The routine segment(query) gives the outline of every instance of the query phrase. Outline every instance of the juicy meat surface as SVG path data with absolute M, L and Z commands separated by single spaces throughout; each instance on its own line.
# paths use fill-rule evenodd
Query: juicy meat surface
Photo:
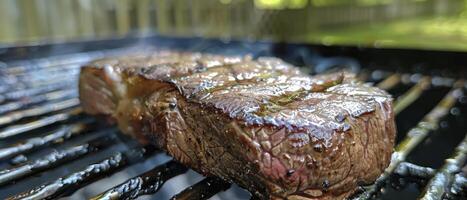
M 180 162 L 205 175 L 214 175 L 236 183 L 263 199 L 344 199 L 353 193 L 359 185 L 372 183 L 389 164 L 395 137 L 395 126 L 392 108 L 392 98 L 384 91 L 359 82 L 350 73 L 339 73 L 311 76 L 302 73 L 296 68 L 276 58 L 228 57 L 195 53 L 163 52 L 98 60 L 82 68 L 80 76 L 80 97 L 83 108 L 87 113 L 106 116 L 116 122 L 122 131 L 135 137 L 142 143 L 155 143 Z

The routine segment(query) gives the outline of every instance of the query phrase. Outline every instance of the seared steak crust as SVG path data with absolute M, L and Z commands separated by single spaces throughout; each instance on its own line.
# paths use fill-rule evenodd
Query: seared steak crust
M 389 164 L 395 137 L 395 128 L 391 97 L 385 91 L 357 82 L 350 73 L 337 73 L 309 77 L 291 66 L 276 58 L 260 58 L 256 60 L 246 57 L 227 57 L 192 53 L 158 52 L 150 55 L 139 55 L 95 61 L 82 69 L 80 77 L 80 96 L 84 110 L 91 114 L 104 115 L 117 122 L 121 130 L 136 137 L 143 143 L 154 142 L 179 161 L 206 175 L 215 175 L 239 184 L 262 198 L 276 199 L 342 199 L 353 193 L 359 184 L 367 184 L 373 182 Z

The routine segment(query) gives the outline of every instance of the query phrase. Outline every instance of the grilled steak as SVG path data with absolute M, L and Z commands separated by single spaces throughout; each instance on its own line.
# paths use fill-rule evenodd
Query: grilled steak
M 143 143 L 155 143 L 180 162 L 205 175 L 214 175 L 236 183 L 263 199 L 343 199 L 353 193 L 359 184 L 371 184 L 388 166 L 394 143 L 395 128 L 391 97 L 384 91 L 358 82 L 350 73 L 340 73 L 312 76 L 305 75 L 293 67 L 276 58 L 261 58 L 254 60 L 247 57 L 227 57 L 192 53 L 158 52 L 150 55 L 140 55 L 98 60 L 82 68 L 80 79 L 80 97 L 82 105 L 87 113 L 106 116 L 116 122 L 122 131 L 137 138 Z

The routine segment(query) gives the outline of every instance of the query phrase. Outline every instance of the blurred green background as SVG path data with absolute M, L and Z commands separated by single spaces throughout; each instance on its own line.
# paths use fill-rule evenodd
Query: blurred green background
M 0 46 L 20 45 L 34 43 L 60 42 L 154 35 L 155 34 L 188 37 L 196 36 L 212 38 L 233 39 L 257 39 L 330 45 L 341 45 L 364 46 L 387 48 L 405 48 L 467 51 L 467 0 L 461 0 L 0 0 Z

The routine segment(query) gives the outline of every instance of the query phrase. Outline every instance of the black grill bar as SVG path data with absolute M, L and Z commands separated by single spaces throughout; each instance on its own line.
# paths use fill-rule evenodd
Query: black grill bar
M 377 84 L 382 84 L 386 79 L 391 78 L 393 82 L 392 84 L 397 84 L 394 82 L 398 82 L 396 77 L 390 77 L 393 76 L 397 76 L 397 74 L 399 74 L 399 83 L 407 84 L 411 83 L 412 84 L 416 84 L 420 82 L 423 78 L 428 77 L 421 74 L 416 74 L 418 73 L 413 74 L 407 73 L 396 73 L 388 71 L 378 70 L 374 70 L 371 74 L 371 75 L 368 74 L 369 72 L 362 71 L 362 72 L 358 74 L 357 78 L 362 81 L 364 81 L 367 79 L 361 79 L 358 77 L 366 77 L 370 78 L 374 80 L 381 80 L 382 78 L 386 78 L 381 82 Z M 431 78 L 430 82 L 432 86 L 452 87 L 453 85 L 456 81 L 456 79 L 452 78 L 433 75 Z M 366 76 L 363 76 L 362 73 L 366 73 Z M 466 87 L 467 89 L 467 84 L 466 82 L 464 87 Z
M 386 182 L 390 175 L 393 173 L 400 163 L 404 161 L 409 153 L 422 141 L 427 137 L 429 133 L 437 129 L 439 120 L 448 114 L 450 109 L 453 107 L 457 100 L 463 93 L 463 81 L 458 81 L 454 86 L 454 88 L 447 94 L 445 96 L 418 124 L 407 133 L 407 135 L 401 143 L 396 146 L 396 150 L 393 154 L 391 162 L 384 172 L 376 181 L 373 185 L 368 186 L 364 187 L 364 192 L 353 199 L 361 200 L 368 199 L 373 197 L 377 192 Z
M 62 69 L 62 68 L 79 66 L 92 60 L 104 57 L 113 55 L 117 55 L 128 51 L 128 49 L 116 49 L 112 50 L 103 50 L 91 52 L 79 53 L 60 56 L 51 57 L 35 59 L 26 61 L 15 61 L 6 63 L 5 66 L 0 67 L 0 75 L 4 74 L 9 75 L 15 75 L 32 74 L 39 70 L 59 68 Z
M 68 98 L 72 98 L 77 96 L 77 91 L 76 89 L 73 89 L 69 90 L 65 90 L 55 91 L 47 93 L 42 94 L 21 100 L 8 103 L 0 105 L 0 114 L 2 114 L 20 109 L 25 108 L 32 105 L 49 101 L 59 100 Z
M 51 133 L 42 137 L 35 137 L 27 139 L 26 141 L 20 142 L 10 147 L 0 148 L 0 160 L 4 160 L 18 155 L 26 153 L 30 151 L 35 150 L 42 147 L 47 146 L 53 143 L 59 143 L 67 140 L 73 136 L 83 134 L 87 128 L 88 122 L 80 122 L 72 124 L 63 126 L 55 130 Z
M 102 193 L 92 198 L 93 200 L 134 199 L 142 195 L 152 194 L 157 192 L 161 188 L 165 182 L 173 177 L 177 176 L 186 172 L 188 169 L 184 166 L 175 161 L 170 161 L 162 165 L 156 167 L 140 175 L 130 179 L 121 184 Z
M 46 85 L 38 87 L 35 87 L 17 91 L 13 91 L 5 93 L 0 95 L 0 103 L 2 103 L 6 101 L 17 100 L 22 99 L 20 98 L 25 98 L 29 97 L 43 93 L 50 92 L 58 90 L 65 88 L 69 88 L 75 85 L 77 83 L 71 82 L 61 82 L 54 84 L 50 85 Z
M 54 199 L 71 195 L 75 191 L 93 182 L 119 171 L 125 167 L 143 160 L 154 154 L 158 150 L 152 146 L 147 146 L 143 148 L 138 148 L 125 152 L 118 152 L 113 156 L 106 159 L 98 163 L 89 165 L 85 169 L 71 174 L 65 177 L 59 178 L 52 182 L 35 188 L 17 195 L 7 198 L 8 200 L 25 199 L 33 200 L 38 199 Z
M 17 76 L 34 75 L 38 72 L 44 72 L 48 70 L 52 71 L 54 70 L 69 69 L 77 69 L 84 64 L 90 61 L 104 57 L 107 57 L 117 55 L 122 55 L 122 53 L 128 53 L 130 52 L 145 51 L 141 49 L 131 48 L 123 48 L 119 49 L 104 50 L 66 55 L 53 57 L 42 58 L 30 60 L 16 61 L 5 63 L 0 65 L 0 76 L 4 76 L 8 75 Z
M 457 173 L 454 177 L 454 181 L 451 188 L 450 193 L 454 196 L 458 197 L 459 196 L 467 196 L 467 178 L 466 178 L 464 173 L 460 172 L 462 173 Z
M 389 76 L 385 79 L 379 83 L 378 82 L 377 87 L 384 90 L 388 90 L 391 89 L 400 83 L 401 79 L 401 75 L 399 73 L 395 73 Z
M 4 115 L 0 117 L 0 126 L 14 122 L 24 118 L 30 117 L 37 116 L 53 112 L 70 108 L 75 107 L 79 105 L 79 100 L 76 98 L 72 98 L 74 99 L 70 99 L 58 102 L 50 103 L 36 107 L 28 109 L 17 111 L 12 112 Z
M 395 176 L 407 178 L 412 178 L 415 180 L 427 180 L 433 177 L 436 172 L 436 170 L 428 167 L 424 167 L 420 166 L 407 162 L 401 162 L 394 171 L 393 174 Z
M 419 166 L 408 162 L 401 162 L 390 176 L 388 182 L 394 188 L 398 190 L 399 190 L 407 186 L 407 183 L 411 182 L 414 183 L 418 184 L 420 186 L 424 185 L 433 177 L 436 172 L 436 170 L 432 168 L 428 167 Z M 361 191 L 364 191 L 363 187 Z
M 67 71 L 68 70 L 74 70 L 79 69 L 80 66 L 86 62 L 81 62 L 79 63 L 72 63 L 68 65 L 58 65 L 41 68 L 31 69 L 28 70 L 30 71 L 16 71 L 12 66 L 11 70 L 10 68 L 0 69 L 0 76 L 4 76 L 7 77 L 9 76 L 14 77 L 21 78 L 29 76 L 36 76 L 40 74 L 47 72 L 62 73 Z
M 395 102 L 394 107 L 394 112 L 396 115 L 403 111 L 403 110 L 409 106 L 414 102 L 421 96 L 423 92 L 429 88 L 430 84 L 430 78 L 428 77 L 424 77 L 415 85 L 404 94 Z
M 48 58 L 39 59 L 28 61 L 18 61 L 7 63 L 7 67 L 0 68 L 0 74 L 16 75 L 29 74 L 33 73 L 39 70 L 54 68 L 63 68 L 69 66 L 73 67 L 89 61 L 103 56 L 103 51 L 99 52 L 90 52 L 78 54 L 74 54 L 55 58 L 48 57 Z
M 454 153 L 452 157 L 447 159 L 444 164 L 440 169 L 438 173 L 432 178 L 426 187 L 425 190 L 420 199 L 423 200 L 439 199 L 446 198 L 449 192 L 449 187 L 455 180 L 455 175 L 460 172 L 465 163 L 467 155 L 467 135 L 462 142 L 456 148 Z
M 100 150 L 111 144 L 112 138 L 108 137 L 102 137 L 94 140 L 88 143 L 76 146 L 59 151 L 55 151 L 49 154 L 42 158 L 21 166 L 15 167 L 1 171 L 0 172 L 0 185 L 3 185 L 12 181 L 14 181 L 32 174 L 38 173 L 43 171 L 49 169 L 53 168 L 70 161 L 75 160 L 83 156 L 95 151 Z
M 15 83 L 1 83 L 6 82 L 5 79 L 0 79 L 0 83 L 4 86 L 0 86 L 0 90 L 3 94 L 7 93 L 13 93 L 14 91 L 27 90 L 30 92 L 35 92 L 36 89 L 49 90 L 51 91 L 74 86 L 76 83 L 78 77 L 77 74 L 61 74 L 54 78 L 44 80 L 30 81 L 25 81 L 21 82 L 14 80 L 10 81 Z
M 94 181 L 104 177 L 112 173 L 117 171 L 123 167 L 127 165 L 128 161 L 124 154 L 119 152 L 113 156 L 91 165 L 80 171 L 71 174 L 65 177 L 56 179 L 56 180 L 48 184 L 43 185 L 33 189 L 7 198 L 7 200 L 28 200 L 51 199 L 56 199 L 56 198 L 69 196 L 77 190 L 85 186 Z
M 76 108 L 70 110 L 66 112 L 56 114 L 40 118 L 40 119 L 30 122 L 24 124 L 14 125 L 9 126 L 4 129 L 0 131 L 0 139 L 2 139 L 14 136 L 39 128 L 56 123 L 68 120 L 74 116 L 76 116 L 82 112 L 82 108 Z M 35 115 L 30 115 L 33 116 Z
M 208 177 L 197 183 L 187 188 L 178 194 L 172 197 L 171 200 L 205 200 L 222 191 L 224 191 L 230 188 L 231 187 L 231 183 L 229 183 L 219 178 L 215 177 Z
M 150 48 L 136 49 L 138 48 L 121 48 L 123 49 L 104 50 L 92 52 L 80 53 L 64 56 L 59 56 L 55 58 L 44 58 L 32 60 L 11 62 L 0 66 L 0 92 L 4 92 L 14 88 L 18 89 L 26 87 L 33 87 L 43 84 L 40 82 L 49 82 L 53 85 L 66 82 L 72 82 L 76 83 L 76 79 L 79 72 L 79 67 L 86 63 L 99 58 L 117 55 L 121 55 L 123 53 L 133 53 L 146 51 Z M 64 81 L 58 81 L 55 79 L 61 79 Z M 69 78 L 64 79 L 65 75 Z
M 30 75 L 25 75 L 12 77 L 8 77 L 8 76 L 2 78 L 6 78 L 6 80 L 13 81 L 16 83 L 32 86 L 33 86 L 34 82 L 52 82 L 53 84 L 53 79 L 68 77 L 68 78 L 72 77 L 76 78 L 80 71 L 79 70 L 79 65 L 75 66 L 74 65 L 74 69 L 63 69 L 59 68 L 54 70 L 42 70 Z

